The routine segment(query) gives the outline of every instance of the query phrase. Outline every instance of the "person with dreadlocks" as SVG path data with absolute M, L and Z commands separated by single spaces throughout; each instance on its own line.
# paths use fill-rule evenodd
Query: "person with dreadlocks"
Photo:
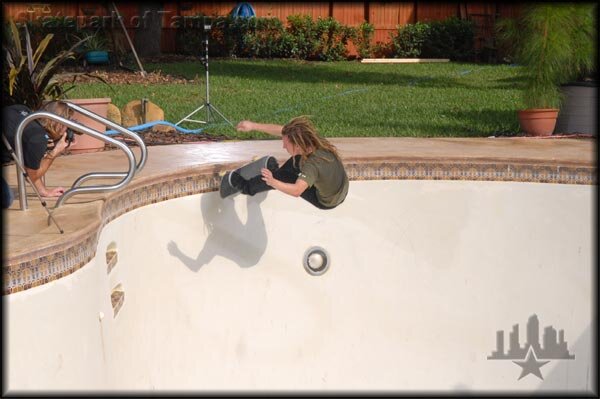
M 283 148 L 292 156 L 280 167 L 263 168 L 260 175 L 247 180 L 234 171 L 231 176 L 231 184 L 244 194 L 251 195 L 268 190 L 274 189 L 295 197 L 299 196 L 320 209 L 333 209 L 344 201 L 348 192 L 349 182 L 347 175 L 338 153 L 336 147 L 324 138 L 320 137 L 312 122 L 305 115 L 291 119 L 286 125 L 282 125 L 258 123 L 247 120 L 242 121 L 237 125 L 236 130 L 246 132 L 255 130 L 282 137 Z

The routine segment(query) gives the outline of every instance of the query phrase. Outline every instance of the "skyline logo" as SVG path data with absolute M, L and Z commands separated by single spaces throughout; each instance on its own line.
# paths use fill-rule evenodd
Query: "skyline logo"
M 522 347 L 519 340 L 519 324 L 512 325 L 512 330 L 509 335 L 509 348 L 505 353 L 504 338 L 504 331 L 500 330 L 496 331 L 496 350 L 492 351 L 491 355 L 486 358 L 489 360 L 514 360 L 512 361 L 523 369 L 518 379 L 519 381 L 530 373 L 543 380 L 541 368 L 554 359 L 564 359 L 568 360 L 575 359 L 575 355 L 570 353 L 568 349 L 568 345 L 564 337 L 564 330 L 557 331 L 551 325 L 544 328 L 543 345 L 540 345 L 539 336 L 539 321 L 537 315 L 533 314 L 527 321 L 526 342 Z

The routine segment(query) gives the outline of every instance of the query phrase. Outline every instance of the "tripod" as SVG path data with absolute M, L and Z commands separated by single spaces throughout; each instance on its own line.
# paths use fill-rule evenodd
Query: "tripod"
M 205 102 L 199 107 L 175 124 L 178 125 L 185 121 L 200 123 L 205 123 L 209 124 L 215 121 L 214 115 L 215 113 L 233 127 L 235 126 L 214 106 L 210 102 L 209 66 L 208 57 L 209 50 L 208 43 L 208 32 L 210 29 L 210 24 L 205 23 L 204 26 L 205 39 L 204 37 L 205 56 L 200 59 L 205 68 L 206 84 L 206 89 Z M 203 121 L 188 119 L 203 108 L 206 108 L 206 120 Z
M 42 198 L 37 188 L 26 171 L 23 166 L 19 161 L 12 147 L 4 135 L 2 135 L 2 138 L 6 147 L 21 173 L 23 174 L 32 187 L 34 191 L 38 197 L 43 207 L 47 212 L 49 217 L 59 230 L 62 235 L 64 232 L 58 224 L 52 215 L 52 214 L 48 208 L 46 202 Z

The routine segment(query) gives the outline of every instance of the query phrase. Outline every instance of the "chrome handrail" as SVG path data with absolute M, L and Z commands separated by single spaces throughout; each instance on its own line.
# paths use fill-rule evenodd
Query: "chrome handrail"
M 47 111 L 39 111 L 30 114 L 22 120 L 17 129 L 15 136 L 15 154 L 20 163 L 24 165 L 22 146 L 22 135 L 26 126 L 33 121 L 42 118 L 46 118 L 57 121 L 78 132 L 84 133 L 120 148 L 127 156 L 129 163 L 129 168 L 123 180 L 116 184 L 110 185 L 93 186 L 80 188 L 72 188 L 68 190 L 59 197 L 55 207 L 56 208 L 73 195 L 81 193 L 93 193 L 113 191 L 120 189 L 131 181 L 136 171 L 136 166 L 134 154 L 128 146 L 95 130 L 70 120 Z M 25 176 L 17 170 L 17 176 L 20 206 L 21 210 L 27 210 L 28 206 L 27 201 L 25 181 Z M 111 173 L 111 177 L 117 175 Z M 139 162 L 143 166 L 142 161 Z
M 140 148 L 140 159 L 135 171 L 136 174 L 143 169 L 147 159 L 147 149 L 145 144 L 139 135 L 123 127 L 84 108 L 64 100 L 60 101 L 69 108 L 78 112 L 115 130 L 135 140 Z M 122 177 L 127 174 L 123 172 L 110 172 L 96 173 L 92 172 L 81 176 L 72 185 L 73 188 L 77 187 L 87 180 L 94 178 Z

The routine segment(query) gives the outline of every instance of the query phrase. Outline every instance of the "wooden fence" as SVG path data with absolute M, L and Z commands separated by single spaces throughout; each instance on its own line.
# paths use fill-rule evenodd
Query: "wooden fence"
M 522 4 L 495 2 L 423 2 L 415 1 L 393 2 L 259 2 L 251 2 L 257 17 L 277 17 L 285 23 L 288 16 L 298 14 L 310 15 L 314 19 L 318 17 L 332 17 L 346 25 L 357 26 L 366 21 L 374 25 L 375 31 L 373 42 L 388 42 L 390 33 L 396 30 L 398 25 L 436 20 L 442 20 L 452 17 L 474 20 L 476 28 L 475 48 L 479 49 L 490 45 L 495 37 L 493 31 L 495 22 L 498 18 L 513 17 L 519 14 Z M 116 24 L 110 17 L 112 11 L 106 8 L 107 2 L 80 1 L 43 3 L 3 2 L 3 14 L 5 19 L 11 18 L 16 21 L 37 20 L 49 16 L 63 16 L 72 18 L 81 27 L 96 24 Z M 176 32 L 183 18 L 201 14 L 206 15 L 227 15 L 239 3 L 235 2 L 202 2 L 178 1 L 176 2 L 163 2 L 163 24 L 161 36 L 161 51 L 167 53 L 176 52 Z M 116 2 L 119 11 L 132 38 L 142 22 L 139 10 L 141 2 Z

